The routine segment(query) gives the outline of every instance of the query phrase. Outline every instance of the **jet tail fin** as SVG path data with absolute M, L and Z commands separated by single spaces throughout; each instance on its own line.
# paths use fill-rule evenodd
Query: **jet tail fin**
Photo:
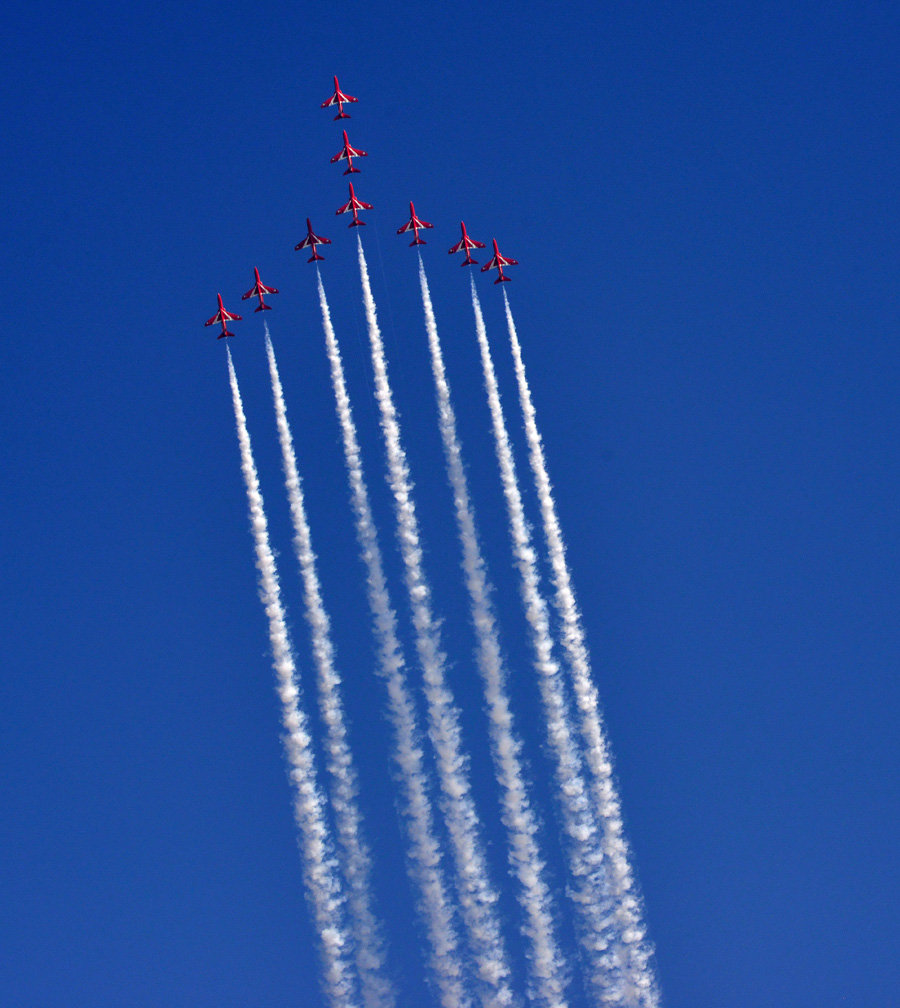
M 324 261 L 324 257 L 318 254 L 314 251 L 312 256 L 306 262 L 320 261 Z
M 263 303 L 255 309 L 255 312 L 266 310 L 271 310 L 272 306 Z

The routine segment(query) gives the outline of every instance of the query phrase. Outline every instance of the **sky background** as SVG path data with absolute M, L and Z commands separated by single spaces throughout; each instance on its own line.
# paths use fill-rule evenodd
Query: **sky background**
M 311 672 L 258 316 L 240 300 L 256 267 L 280 292 L 268 317 L 286 391 L 326 603 L 332 617 L 395 977 L 407 1005 L 428 1005 L 389 772 L 389 733 L 371 643 L 311 268 L 296 251 L 307 218 L 333 241 L 323 266 L 397 605 L 405 622 L 351 230 L 335 215 L 348 181 L 328 160 L 340 147 L 340 126 L 321 108 L 335 73 L 358 102 L 347 125 L 351 143 L 369 151 L 356 191 L 375 206 L 363 232 L 434 585 L 497 880 L 505 860 L 435 414 L 413 250 L 396 234 L 411 200 L 434 228 L 423 251 L 503 632 L 537 805 L 552 828 L 552 789 L 475 345 L 467 273 L 446 255 L 464 218 L 472 235 L 518 259 L 509 288 L 606 718 L 666 1008 L 889 1005 L 900 996 L 897 953 L 898 469 L 898 9 L 889 3 L 390 4 L 51 4 L 39 0 L 7 13 L 0 98 L 2 262 L 8 308 L 0 353 L 1 570 L 0 1002 L 12 1006 L 319 1006 L 318 959 L 304 897 L 222 346 L 204 326 L 219 292 L 243 316 L 232 342 L 304 682 Z M 526 460 L 498 289 L 477 276 L 521 473 Z M 545 834 L 554 887 L 561 888 L 556 832 Z

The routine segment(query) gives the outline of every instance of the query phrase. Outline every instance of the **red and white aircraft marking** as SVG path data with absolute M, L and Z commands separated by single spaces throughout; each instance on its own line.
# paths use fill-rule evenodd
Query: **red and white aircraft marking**
M 331 244 L 331 240 L 315 234 L 312 229 L 310 219 L 307 217 L 307 222 L 308 234 L 300 243 L 295 246 L 295 250 L 310 248 L 312 249 L 312 255 L 306 262 L 312 262 L 317 260 L 324 261 L 324 257 L 318 254 L 316 250 L 316 245 Z
M 264 310 L 271 310 L 271 306 L 264 303 L 263 294 L 278 294 L 278 289 L 266 286 L 261 282 L 258 269 L 254 267 L 255 281 L 254 286 L 241 297 L 243 301 L 255 296 L 259 299 L 259 306 L 253 310 L 257 312 Z
M 502 256 L 499 251 L 496 239 L 493 239 L 493 255 L 487 264 L 481 267 L 481 271 L 484 272 L 496 268 L 499 274 L 497 279 L 493 282 L 496 284 L 506 281 L 510 281 L 512 279 L 503 273 L 503 266 L 517 265 L 519 261 Z
M 367 223 L 358 219 L 358 210 L 365 209 L 372 209 L 372 205 L 361 200 L 356 197 L 354 191 L 353 184 L 349 182 L 349 188 L 350 200 L 335 212 L 338 215 L 352 211 L 353 219 L 348 227 L 363 226 Z
M 353 157 L 363 157 L 367 156 L 367 152 L 352 148 L 349 144 L 346 129 L 343 133 L 343 138 L 344 142 L 343 147 L 336 155 L 331 158 L 331 163 L 335 163 L 347 159 L 349 167 L 343 172 L 344 175 L 352 173 L 359 173 L 360 169 L 353 167 Z
M 320 107 L 325 108 L 337 104 L 339 108 L 339 113 L 334 118 L 335 121 L 339 119 L 350 118 L 349 114 L 343 112 L 343 103 L 354 103 L 358 102 L 358 98 L 344 94 L 340 89 L 336 75 L 334 78 L 334 93 L 328 100 L 322 103 Z
M 414 240 L 410 243 L 410 247 L 425 244 L 424 240 L 419 238 L 418 232 L 420 228 L 428 229 L 433 228 L 433 224 L 420 220 L 415 213 L 413 202 L 411 200 L 410 205 L 410 220 L 397 230 L 397 234 L 403 234 L 413 229 L 415 235 Z
M 469 250 L 473 248 L 484 248 L 485 244 L 474 240 L 469 237 L 467 233 L 465 224 L 461 221 L 462 238 L 459 242 L 449 249 L 449 254 L 454 254 L 459 251 L 464 250 L 466 254 L 464 261 L 460 264 L 463 266 L 478 263 L 470 255 Z
M 236 314 L 231 313 L 224 309 L 221 294 L 218 294 L 218 311 L 214 316 L 204 323 L 205 326 L 210 326 L 214 324 L 221 324 L 222 331 L 217 338 L 230 337 L 235 335 L 227 330 L 226 323 L 229 321 L 241 320 L 241 316 Z

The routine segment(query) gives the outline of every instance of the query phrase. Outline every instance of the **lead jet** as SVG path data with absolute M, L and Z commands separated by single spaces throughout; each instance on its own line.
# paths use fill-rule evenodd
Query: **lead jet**
M 259 299 L 259 306 L 253 311 L 271 310 L 271 306 L 264 303 L 263 294 L 277 294 L 279 290 L 262 284 L 259 274 L 258 269 L 254 267 L 255 281 L 254 286 L 241 297 L 243 301 L 255 296 Z
M 499 251 L 496 239 L 493 239 L 493 255 L 487 264 L 481 267 L 481 271 L 484 272 L 496 268 L 499 274 L 494 283 L 508 282 L 512 279 L 503 273 L 503 266 L 517 265 L 519 261 L 502 256 Z
M 358 199 L 355 195 L 352 181 L 349 186 L 350 201 L 336 211 L 337 215 L 352 211 L 353 219 L 348 227 L 363 226 L 367 223 L 358 219 L 358 210 L 363 209 L 372 209 L 372 205 Z
M 318 254 L 316 250 L 316 245 L 331 244 L 331 240 L 315 234 L 312 229 L 310 219 L 307 217 L 307 222 L 308 234 L 300 243 L 295 246 L 295 250 L 310 248 L 312 249 L 312 255 L 306 262 L 312 262 L 317 260 L 324 261 L 324 257 Z
M 410 247 L 417 245 L 422 245 L 427 242 L 419 238 L 418 232 L 420 228 L 428 229 L 433 228 L 433 224 L 422 221 L 416 216 L 413 203 L 414 202 L 410 202 L 410 220 L 397 230 L 397 234 L 403 234 L 413 229 L 415 235 L 414 240 L 410 243 Z
M 204 323 L 205 326 L 210 326 L 214 324 L 221 324 L 222 331 L 217 338 L 231 337 L 235 335 L 227 330 L 226 323 L 229 321 L 241 320 L 241 316 L 236 314 L 231 313 L 224 309 L 221 294 L 218 294 L 218 311 L 214 316 Z
M 454 254 L 462 250 L 466 253 L 464 261 L 460 264 L 463 266 L 478 263 L 471 256 L 469 250 L 473 248 L 484 248 L 485 244 L 474 240 L 469 237 L 467 233 L 465 224 L 461 221 L 462 238 L 459 242 L 449 249 L 449 254 Z
M 343 133 L 343 147 L 336 155 L 331 158 L 331 163 L 335 163 L 344 160 L 348 161 L 348 167 L 342 174 L 360 173 L 360 169 L 353 167 L 353 157 L 363 157 L 367 156 L 367 152 L 350 147 L 346 130 Z
M 334 78 L 334 93 L 327 101 L 322 103 L 320 107 L 325 108 L 337 104 L 339 108 L 339 113 L 334 117 L 334 121 L 351 117 L 343 111 L 343 103 L 354 103 L 358 102 L 358 98 L 344 94 L 340 89 L 336 75 Z

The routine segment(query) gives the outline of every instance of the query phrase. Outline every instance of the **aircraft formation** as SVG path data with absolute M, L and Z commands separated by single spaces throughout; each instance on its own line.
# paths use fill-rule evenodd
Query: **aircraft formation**
M 368 152 L 351 147 L 347 131 L 343 130 L 343 146 L 331 159 L 331 163 L 348 162 L 343 175 L 360 173 L 361 169 L 353 165 L 353 159 L 367 157 Z M 353 216 L 347 227 L 365 226 L 366 221 L 359 219 L 359 211 L 373 209 L 372 205 L 356 196 L 353 183 L 349 182 L 349 201 L 335 211 L 336 215 L 349 213 Z M 462 250 L 465 254 L 461 266 L 478 265 L 477 260 L 472 257 L 471 250 L 485 248 L 485 244 L 469 237 L 464 223 L 460 221 L 462 238 L 447 251 L 452 255 Z M 334 93 L 321 105 L 322 109 L 338 106 L 338 114 L 334 116 L 334 121 L 352 118 L 344 109 L 344 104 L 358 103 L 358 99 L 341 91 L 337 76 L 334 76 Z M 493 238 L 493 256 L 481 269 L 482 273 L 495 269 L 499 272 L 494 284 L 511 281 L 502 268 L 518 264 L 517 260 L 504 256 L 499 252 L 497 240 Z M 221 325 L 218 339 L 235 336 L 227 327 L 227 322 L 240 321 L 242 316 L 225 310 L 221 294 L 217 294 L 218 309 L 215 315 L 204 323 L 205 326 Z M 331 244 L 331 240 L 314 232 L 309 218 L 307 218 L 307 236 L 295 246 L 295 250 L 310 249 L 312 253 L 307 262 L 324 261 L 324 256 L 317 253 L 317 246 Z M 427 244 L 419 235 L 420 230 L 433 228 L 434 224 L 423 221 L 416 215 L 414 204 L 410 201 L 410 219 L 396 231 L 398 235 L 413 231 L 414 239 L 410 243 L 410 247 Z M 257 297 L 260 303 L 254 311 L 270 310 L 272 306 L 264 302 L 264 295 L 278 294 L 278 289 L 262 284 L 258 269 L 254 268 L 255 281 L 253 287 L 242 296 L 242 301 Z
M 502 300 L 544 547 L 536 541 L 529 522 L 476 283 L 470 273 L 473 322 L 515 570 L 546 734 L 547 763 L 541 770 L 555 797 L 549 819 L 557 829 L 558 863 L 548 867 L 539 813 L 532 809 L 531 778 L 513 716 L 512 668 L 507 668 L 466 470 L 421 247 L 435 225 L 419 216 L 410 200 L 408 219 L 395 231 L 417 251 L 419 285 L 448 487 L 452 494 L 478 677 L 481 684 L 508 869 L 498 887 L 471 781 L 472 773 L 442 634 L 423 558 L 425 549 L 363 243 L 355 232 L 360 285 L 371 359 L 367 378 L 378 414 L 398 550 L 411 621 L 403 632 L 386 572 L 341 354 L 318 264 L 331 240 L 315 231 L 310 219 L 296 248 L 316 264 L 318 300 L 357 541 L 363 563 L 378 677 L 385 682 L 399 814 L 408 847 L 405 852 L 430 992 L 408 1003 L 480 1008 L 566 1008 L 587 1004 L 609 1008 L 659 1008 L 652 947 L 646 933 L 580 616 L 573 589 L 520 345 L 505 287 Z M 265 347 L 318 694 L 320 738 L 309 727 L 246 417 L 229 343 L 224 345 L 262 602 L 267 618 L 309 912 L 318 936 L 322 985 L 330 1008 L 396 1008 L 398 1003 L 382 919 L 377 911 L 376 864 L 366 841 L 359 783 L 343 709 L 343 688 L 318 575 L 298 465 L 274 348 L 266 325 Z M 344 123 L 356 98 L 343 92 L 335 76 L 333 93 L 320 107 L 336 109 L 343 143 L 331 159 L 347 179 L 349 199 L 335 211 L 357 229 L 372 206 L 354 191 L 368 152 L 352 146 Z M 476 266 L 485 243 L 472 238 L 464 221 L 448 255 L 461 254 L 461 266 Z M 253 270 L 254 283 L 241 297 L 263 313 L 278 292 Z M 495 284 L 505 283 L 516 260 L 503 256 L 495 238 L 481 273 L 495 271 Z M 217 313 L 205 323 L 225 339 L 240 316 L 227 310 L 219 294 Z M 501 885 L 515 892 L 516 918 L 501 911 Z M 506 942 L 516 923 L 520 938 Z M 414 647 L 415 665 L 403 653 Z

